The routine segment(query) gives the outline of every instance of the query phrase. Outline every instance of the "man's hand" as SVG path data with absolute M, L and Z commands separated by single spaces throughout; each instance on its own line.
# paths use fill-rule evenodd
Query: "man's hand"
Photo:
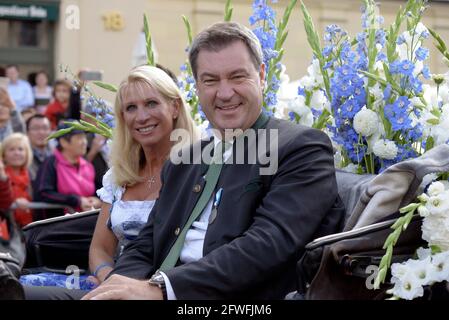
M 163 297 L 161 289 L 155 286 L 151 286 L 147 281 L 137 280 L 119 275 L 113 275 L 105 281 L 101 285 L 84 296 L 81 300 L 162 300 Z

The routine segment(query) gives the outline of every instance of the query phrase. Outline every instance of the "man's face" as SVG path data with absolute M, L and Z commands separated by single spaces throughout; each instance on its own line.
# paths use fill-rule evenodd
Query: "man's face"
M 47 146 L 46 138 L 50 135 L 51 131 L 50 121 L 46 118 L 33 118 L 29 124 L 28 135 L 32 147 L 39 148 L 43 148 Z
M 213 127 L 224 132 L 224 129 L 240 129 L 244 130 L 250 127 L 255 122 L 259 115 L 261 110 L 263 99 L 263 84 L 265 73 L 265 68 L 263 64 L 258 71 L 253 63 L 246 45 L 241 41 L 236 41 L 217 52 L 213 51 L 201 50 L 198 55 L 197 62 L 197 92 L 202 108 Z
M 70 97 L 70 89 L 68 86 L 61 84 L 62 85 L 57 85 L 55 88 L 55 99 L 61 103 L 64 103 L 68 101 Z
M 15 82 L 17 81 L 19 77 L 19 73 L 16 67 L 10 67 L 6 69 L 6 75 L 10 80 L 11 82 Z

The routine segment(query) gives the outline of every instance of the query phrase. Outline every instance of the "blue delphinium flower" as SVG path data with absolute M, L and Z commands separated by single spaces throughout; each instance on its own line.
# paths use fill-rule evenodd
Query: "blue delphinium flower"
M 254 26 L 253 31 L 261 43 L 264 63 L 267 67 L 270 66 L 270 61 L 278 57 L 279 53 L 275 48 L 277 32 L 278 32 L 275 21 L 276 15 L 275 11 L 269 5 L 267 0 L 255 0 L 252 5 L 253 13 L 249 19 L 250 25 Z M 280 81 L 275 71 L 275 75 L 270 79 L 266 79 L 268 84 L 265 90 L 264 101 L 267 108 L 271 110 L 277 105 L 277 92 L 280 85 Z M 273 68 L 278 71 L 282 70 L 280 64 L 276 64 Z
M 421 47 L 417 49 L 415 53 L 417 59 L 421 61 L 426 60 L 429 55 L 429 49 L 422 47 Z

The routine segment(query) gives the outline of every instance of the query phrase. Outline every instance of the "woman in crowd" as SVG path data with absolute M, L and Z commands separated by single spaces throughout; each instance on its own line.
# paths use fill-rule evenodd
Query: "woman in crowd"
M 96 192 L 102 200 L 102 205 L 90 249 L 89 260 L 90 269 L 93 275 L 89 278 L 97 284 L 102 282 L 112 269 L 116 255 L 120 253 L 124 245 L 129 241 L 134 239 L 147 221 L 161 186 L 160 175 L 163 164 L 168 159 L 173 143 L 170 139 L 171 132 L 175 129 L 183 129 L 189 132 L 191 139 L 185 143 L 192 143 L 200 137 L 188 111 L 180 91 L 175 83 L 167 74 L 159 68 L 147 66 L 141 66 L 133 69 L 124 81 L 120 85 L 115 104 L 116 125 L 111 153 L 111 161 L 112 167 L 105 175 L 103 181 L 103 188 Z
M 66 115 L 70 112 L 69 105 L 70 100 L 72 87 L 69 81 L 65 80 L 57 80 L 54 85 L 53 93 L 54 101 L 48 105 L 45 112 L 45 116 L 50 120 L 53 130 L 57 128 L 61 119 L 66 118 Z
M 85 211 L 93 208 L 100 208 L 100 202 L 98 198 L 94 197 L 95 191 L 94 181 L 95 175 L 93 165 L 82 157 L 86 154 L 87 142 L 85 131 L 73 130 L 58 138 L 58 144 L 54 154 L 46 159 L 38 170 L 33 190 L 34 194 L 33 198 L 35 201 L 68 205 L 78 211 Z M 55 213 L 53 210 L 39 211 L 35 210 L 35 220 L 39 220 L 62 214 L 60 211 Z M 65 129 L 69 127 L 64 124 L 60 124 L 57 129 Z
M 44 71 L 38 71 L 35 76 L 35 85 L 33 88 L 33 92 L 35 100 L 36 111 L 41 114 L 44 114 L 47 106 L 51 101 L 53 97 L 53 89 L 48 84 L 48 74 Z
M 28 170 L 32 162 L 32 150 L 27 136 L 21 133 L 14 133 L 5 138 L 2 144 L 1 153 L 5 167 L 5 171 L 11 183 L 13 201 L 17 208 L 14 211 L 14 217 L 18 225 L 22 227 L 32 222 L 32 214 L 29 208 L 29 203 L 31 200 L 31 182 Z

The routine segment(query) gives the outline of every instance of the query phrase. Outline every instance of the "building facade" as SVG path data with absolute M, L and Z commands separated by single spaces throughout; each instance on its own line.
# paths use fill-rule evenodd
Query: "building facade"
M 103 72 L 103 80 L 117 85 L 130 68 L 142 59 L 142 45 L 143 13 L 147 14 L 157 56 L 157 61 L 179 74 L 179 68 L 186 59 L 187 35 L 181 16 L 185 15 L 190 20 L 194 34 L 212 23 L 223 19 L 225 0 L 28 0 L 0 0 L 0 66 L 14 63 L 21 66 L 22 77 L 41 69 L 47 70 L 52 79 L 63 77 L 58 68 L 59 64 L 67 65 L 73 74 L 82 69 L 99 70 Z M 304 0 L 319 31 L 323 31 L 328 24 L 338 24 L 354 36 L 361 29 L 360 8 L 363 1 L 355 0 Z M 283 61 L 287 68 L 287 73 L 292 80 L 298 79 L 306 73 L 312 54 L 306 39 L 299 2 L 292 15 L 288 26 L 289 34 L 285 44 L 285 53 Z M 424 23 L 438 32 L 449 43 L 449 4 L 445 1 L 434 1 L 424 15 Z M 233 0 L 234 13 L 233 20 L 249 25 L 248 19 L 252 12 L 252 0 Z M 387 25 L 393 21 L 398 9 L 405 1 L 390 1 L 381 1 L 380 9 Z M 431 71 L 435 73 L 444 72 L 448 69 L 429 40 L 427 45 L 431 50 Z M 274 6 L 280 18 L 289 0 L 279 0 Z M 100 92 L 108 99 L 113 99 L 112 93 Z

